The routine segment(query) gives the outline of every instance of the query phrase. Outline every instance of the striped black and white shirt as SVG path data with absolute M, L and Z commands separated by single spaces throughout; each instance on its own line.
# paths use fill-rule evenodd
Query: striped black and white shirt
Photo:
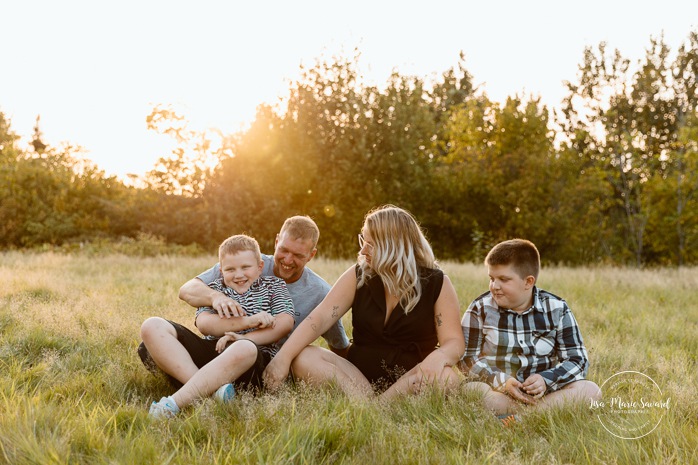
M 562 298 L 533 286 L 533 306 L 521 313 L 499 307 L 489 292 L 483 294 L 473 301 L 462 318 L 461 324 L 467 348 L 462 359 L 470 374 L 500 391 L 507 379 L 513 376 L 522 383 L 532 374 L 539 374 L 544 378 L 548 391 L 555 391 L 570 383 L 584 378 L 588 370 L 588 357 L 577 322 L 566 302 Z
M 209 284 L 209 287 L 224 294 L 237 302 L 241 305 L 247 316 L 250 316 L 265 311 L 274 316 L 285 313 L 294 318 L 294 309 L 292 301 L 284 280 L 271 276 L 261 276 L 255 280 L 247 291 L 241 294 L 225 285 L 223 278 L 217 279 Z M 218 314 L 212 307 L 198 307 L 196 316 L 203 312 Z M 259 348 L 270 347 L 271 356 L 275 355 L 280 347 L 275 343 L 269 346 L 263 346 Z M 253 331 L 258 328 L 250 328 L 236 333 L 243 334 Z M 212 336 L 205 336 L 209 339 L 218 339 Z

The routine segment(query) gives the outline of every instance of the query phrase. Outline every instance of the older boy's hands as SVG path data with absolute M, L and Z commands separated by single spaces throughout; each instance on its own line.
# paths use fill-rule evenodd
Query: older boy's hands
M 217 311 L 217 312 L 221 318 L 230 318 L 234 316 L 240 317 L 241 316 L 246 316 L 244 311 L 240 304 L 233 299 L 221 293 L 217 293 L 217 295 L 212 298 L 212 308 Z
M 543 396 L 547 389 L 547 386 L 543 377 L 539 374 L 533 374 L 524 381 L 522 385 L 524 391 L 528 394 L 532 396 L 537 399 Z
M 537 401 L 534 397 L 523 390 L 523 384 L 516 379 L 517 378 L 509 377 L 505 383 L 504 390 L 505 393 L 514 399 L 523 403 L 532 405 L 537 403 Z

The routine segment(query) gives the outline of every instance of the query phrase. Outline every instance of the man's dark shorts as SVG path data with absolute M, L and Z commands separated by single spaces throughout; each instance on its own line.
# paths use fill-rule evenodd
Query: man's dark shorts
M 199 336 L 187 328 L 177 323 L 167 320 L 175 328 L 178 340 L 184 347 L 190 355 L 197 367 L 201 368 L 220 354 L 215 350 L 217 339 L 206 339 Z M 234 381 L 236 388 L 261 390 L 263 386 L 262 377 L 262 373 L 271 360 L 271 356 L 265 351 L 260 350 L 258 347 L 256 360 L 252 367 L 242 374 L 238 379 Z M 142 341 L 138 348 L 138 353 L 143 363 L 148 370 L 155 374 L 163 372 L 157 366 Z M 176 389 L 182 388 L 182 383 L 169 375 L 165 374 L 171 385 Z

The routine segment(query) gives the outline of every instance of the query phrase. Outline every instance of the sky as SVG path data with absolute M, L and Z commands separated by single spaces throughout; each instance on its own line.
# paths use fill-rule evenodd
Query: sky
M 145 118 L 156 105 L 171 105 L 188 119 L 191 129 L 217 128 L 228 134 L 244 128 L 253 118 L 258 104 L 278 102 L 287 93 L 290 83 L 300 77 L 300 65 L 312 66 L 317 59 L 338 54 L 350 56 L 355 47 L 362 53 L 357 66 L 368 84 L 383 85 L 392 71 L 431 79 L 457 64 L 461 50 L 474 83 L 492 99 L 503 103 L 509 95 L 538 96 L 549 106 L 557 106 L 565 95 L 564 81 L 574 81 L 586 46 L 596 47 L 601 41 L 635 62 L 643 57 L 652 37 L 663 36 L 674 52 L 698 26 L 698 0 L 588 0 L 575 2 L 555 0 L 446 1 L 440 0 L 269 1 L 91 0 L 0 0 L 0 110 L 11 122 L 11 129 L 21 137 L 20 146 L 27 147 L 38 114 L 44 143 L 57 147 L 66 142 L 83 147 L 87 157 L 108 174 L 125 179 L 130 172 L 139 176 L 152 169 L 159 158 L 169 156 L 173 141 L 146 128 Z

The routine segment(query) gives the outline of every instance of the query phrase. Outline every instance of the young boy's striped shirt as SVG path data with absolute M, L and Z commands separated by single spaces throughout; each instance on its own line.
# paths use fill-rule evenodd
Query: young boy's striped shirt
M 294 318 L 294 309 L 292 301 L 284 280 L 271 276 L 261 276 L 255 280 L 247 291 L 241 294 L 226 285 L 221 277 L 209 284 L 210 288 L 223 293 L 237 302 L 241 305 L 247 316 L 250 316 L 265 311 L 274 316 L 285 313 Z M 278 352 L 279 346 L 275 343 L 268 346 L 260 346 L 260 350 L 265 350 L 273 356 Z M 198 307 L 196 316 L 203 312 L 218 314 L 212 307 Z M 256 330 L 252 328 L 237 333 L 243 334 Z M 212 336 L 205 336 L 209 339 L 216 339 Z

